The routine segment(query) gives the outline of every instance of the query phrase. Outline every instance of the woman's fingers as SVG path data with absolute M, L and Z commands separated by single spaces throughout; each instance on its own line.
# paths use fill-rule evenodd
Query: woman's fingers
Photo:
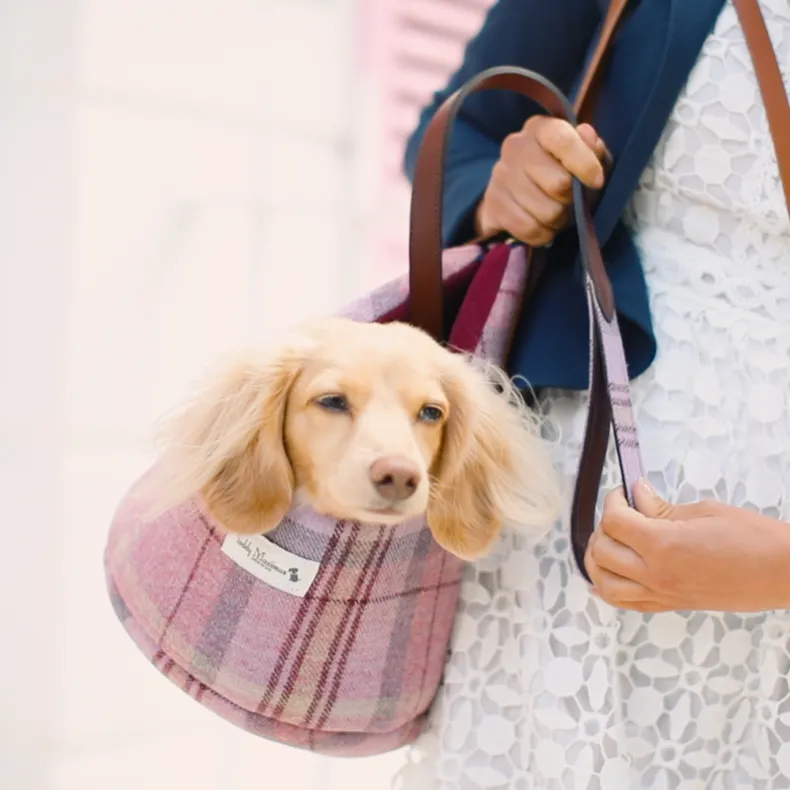
M 514 237 L 534 247 L 538 247 L 550 244 L 556 234 L 556 228 L 542 222 L 536 215 L 546 216 L 548 212 L 533 206 L 527 207 L 511 194 L 507 184 L 498 184 L 489 190 L 487 197 L 487 207 L 497 219 L 497 227 L 504 229 Z M 553 224 L 558 225 L 560 220 L 555 220 Z
M 588 187 L 598 188 L 604 184 L 605 174 L 601 160 L 609 156 L 606 147 L 590 125 L 575 128 L 564 121 L 546 116 L 534 116 L 527 121 L 522 129 L 506 138 L 502 145 L 500 158 L 493 170 L 488 186 L 476 214 L 477 230 L 484 236 L 504 231 L 533 246 L 542 246 L 551 243 L 558 232 L 569 225 L 573 177 L 577 178 Z
M 531 119 L 535 125 L 535 139 L 542 149 L 555 158 L 569 174 L 577 178 L 588 187 L 599 188 L 603 187 L 605 175 L 603 166 L 596 152 L 580 134 L 579 131 L 566 122 L 559 119 L 540 116 Z

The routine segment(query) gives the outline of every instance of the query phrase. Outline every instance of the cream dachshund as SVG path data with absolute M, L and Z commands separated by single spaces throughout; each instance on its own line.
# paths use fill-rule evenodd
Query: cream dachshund
M 221 373 L 163 427 L 164 452 L 155 479 L 171 503 L 201 492 L 211 512 L 231 533 L 258 534 L 274 529 L 294 503 L 306 502 L 316 511 L 335 518 L 392 525 L 423 514 L 436 541 L 454 555 L 470 560 L 483 555 L 496 540 L 506 522 L 536 537 L 545 533 L 559 512 L 560 486 L 539 431 L 540 424 L 501 370 L 443 348 L 422 332 L 404 323 L 364 324 L 341 318 L 315 320 L 289 333 L 287 341 L 268 352 L 247 356 Z

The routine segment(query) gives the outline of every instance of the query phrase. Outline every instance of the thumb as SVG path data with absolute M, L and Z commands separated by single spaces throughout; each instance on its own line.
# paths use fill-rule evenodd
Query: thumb
M 667 502 L 659 496 L 647 480 L 642 479 L 636 484 L 633 491 L 636 509 L 645 516 L 652 519 L 675 520 L 679 520 L 680 517 L 675 506 Z
M 577 133 L 604 165 L 607 170 L 612 164 L 612 157 L 605 143 L 598 135 L 594 128 L 589 123 L 582 123 L 577 128 Z

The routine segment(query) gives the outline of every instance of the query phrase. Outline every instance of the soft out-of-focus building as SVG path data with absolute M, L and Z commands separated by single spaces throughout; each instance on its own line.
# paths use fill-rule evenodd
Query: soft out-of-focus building
M 151 460 L 152 422 L 184 395 L 195 376 L 229 350 L 254 343 L 307 315 L 331 310 L 380 280 L 404 271 L 408 189 L 400 171 L 403 144 L 420 106 L 455 65 L 486 4 L 483 0 L 29 0 L 0 3 L 0 474 L 6 541 L 0 556 L 2 710 L 0 714 L 0 787 L 11 790 L 257 790 L 279 781 L 292 790 L 389 787 L 401 754 L 364 761 L 331 761 L 272 745 L 232 729 L 171 686 L 144 662 L 113 617 L 104 592 L 102 550 L 108 521 L 127 486 Z

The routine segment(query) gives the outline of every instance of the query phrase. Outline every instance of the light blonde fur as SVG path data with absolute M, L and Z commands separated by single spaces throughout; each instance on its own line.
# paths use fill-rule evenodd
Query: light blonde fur
M 305 500 L 318 511 L 332 517 L 393 524 L 423 513 L 437 542 L 460 558 L 473 559 L 487 552 L 506 521 L 536 536 L 545 532 L 559 513 L 560 487 L 539 432 L 540 424 L 502 371 L 479 360 L 448 352 L 423 333 L 405 324 L 370 325 L 336 318 L 311 322 L 293 331 L 284 343 L 266 352 L 247 355 L 212 378 L 180 412 L 163 424 L 164 452 L 151 480 L 162 508 L 200 492 L 214 515 L 232 533 L 263 533 L 275 527 L 296 500 Z M 414 495 L 399 503 L 384 502 L 371 481 L 369 469 L 375 460 L 392 454 L 409 460 L 420 473 Z M 326 395 L 343 395 L 350 408 L 345 413 L 326 408 Z M 443 413 L 441 421 L 420 420 L 421 409 L 429 404 Z

